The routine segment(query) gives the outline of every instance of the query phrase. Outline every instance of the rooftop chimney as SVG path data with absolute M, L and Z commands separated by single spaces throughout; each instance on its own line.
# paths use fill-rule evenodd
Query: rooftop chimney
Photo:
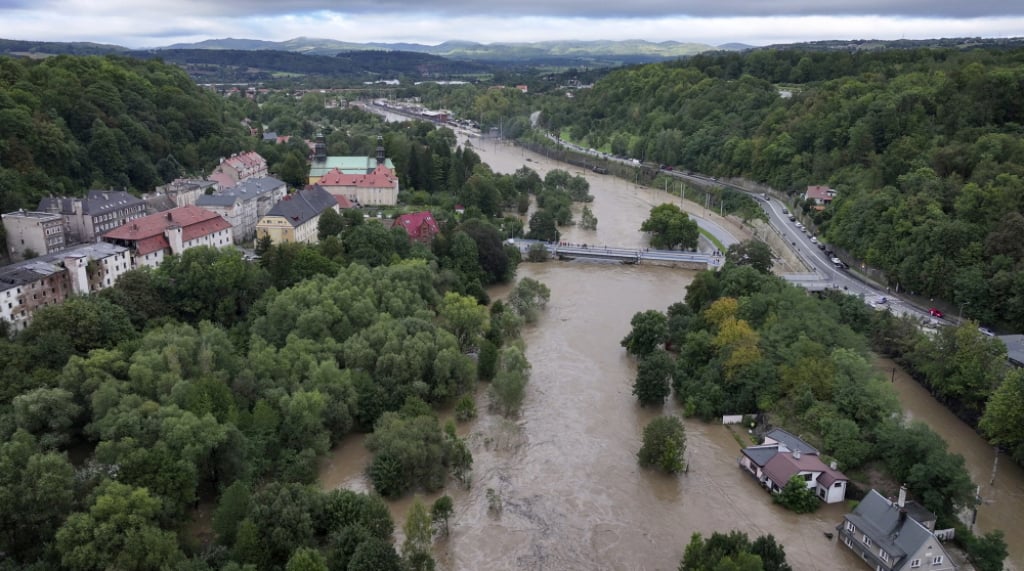
M 167 220 L 173 220 L 173 217 L 171 212 L 169 210 L 166 215 Z
M 837 461 L 833 460 L 834 461 L 831 461 L 829 465 L 831 470 L 838 470 L 838 465 Z
M 906 501 L 907 489 L 905 485 L 901 485 L 898 498 L 897 504 L 900 508 L 904 508 Z
M 793 458 L 799 460 L 801 456 L 801 452 L 798 450 L 794 450 L 792 454 Z

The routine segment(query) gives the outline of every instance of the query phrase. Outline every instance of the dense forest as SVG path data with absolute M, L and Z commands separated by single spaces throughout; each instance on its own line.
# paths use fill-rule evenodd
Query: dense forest
M 240 122 L 248 113 L 242 100 L 227 101 L 197 87 L 180 68 L 153 61 L 142 61 L 118 56 L 92 57 L 60 56 L 39 60 L 0 57 L 0 192 L 0 210 L 7 212 L 21 207 L 34 208 L 43 195 L 81 195 L 90 188 L 124 187 L 145 192 L 182 174 L 202 171 L 216 164 L 217 159 L 245 149 L 245 135 Z
M 826 184 L 839 191 L 836 201 L 813 219 L 829 241 L 887 273 L 892 286 L 964 306 L 964 314 L 986 322 L 1024 329 L 1024 252 L 1017 237 L 1024 229 L 1024 137 L 1024 49 L 982 50 L 921 49 L 871 52 L 775 50 L 699 55 L 683 61 L 620 69 L 573 98 L 551 97 L 534 103 L 545 108 L 540 120 L 546 127 L 592 147 L 719 176 L 744 176 L 790 193 L 800 203 L 807 184 Z

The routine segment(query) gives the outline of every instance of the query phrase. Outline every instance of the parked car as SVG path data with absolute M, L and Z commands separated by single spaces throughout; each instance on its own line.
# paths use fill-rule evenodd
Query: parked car
M 980 332 L 984 335 L 991 337 L 995 337 L 995 333 L 990 329 L 986 327 L 982 326 L 983 327 L 979 327 L 979 332 Z
M 930 316 L 938 318 L 942 318 L 944 317 L 944 313 L 940 310 L 936 308 L 933 307 L 928 310 Z
M 788 215 L 790 221 L 794 221 L 796 220 L 795 215 L 791 214 Z
M 788 215 L 789 213 L 788 209 L 783 207 L 782 212 L 784 215 Z
M 810 239 L 811 243 L 816 244 L 819 242 L 815 236 L 811 236 Z
M 825 243 L 819 242 L 818 245 L 819 250 L 825 251 L 826 247 Z

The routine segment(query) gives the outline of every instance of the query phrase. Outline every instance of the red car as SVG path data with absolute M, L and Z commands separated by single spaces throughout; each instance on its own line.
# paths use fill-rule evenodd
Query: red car
M 929 314 L 934 317 L 939 318 L 943 318 L 944 316 L 943 312 L 938 309 L 933 307 L 929 309 Z

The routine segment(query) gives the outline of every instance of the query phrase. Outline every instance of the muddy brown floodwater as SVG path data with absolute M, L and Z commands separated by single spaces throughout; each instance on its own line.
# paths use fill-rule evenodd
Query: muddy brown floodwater
M 455 504 L 450 537 L 434 546 L 441 570 L 676 570 L 691 534 L 738 529 L 754 536 L 771 533 L 781 542 L 795 571 L 867 568 L 852 553 L 825 538 L 845 513 L 845 505 L 824 506 L 816 514 L 797 516 L 773 504 L 766 493 L 736 465 L 741 445 L 728 427 L 686 420 L 688 474 L 671 478 L 636 466 L 643 426 L 660 413 L 679 413 L 672 403 L 662 409 L 640 408 L 630 391 L 636 368 L 619 344 L 635 311 L 662 309 L 684 297 L 693 272 L 652 266 L 552 262 L 520 265 L 518 277 L 533 277 L 550 286 L 552 300 L 537 324 L 523 330 L 533 372 L 521 414 L 510 421 L 487 411 L 485 390 L 478 392 L 479 419 L 459 427 L 470 443 L 474 459 L 472 487 L 468 490 L 454 486 L 423 499 L 429 503 L 441 493 L 452 494 Z M 566 240 L 610 245 L 643 246 L 644 236 L 636 230 L 661 192 L 635 188 L 617 179 L 590 174 L 595 213 L 600 220 L 597 233 L 571 229 Z M 898 380 L 897 387 L 910 415 L 932 424 L 966 459 L 976 482 L 989 482 L 992 452 L 976 435 L 944 431 L 957 423 L 931 409 L 939 404 Z M 1021 531 L 1012 531 L 1023 506 L 1024 477 L 1007 462 L 1001 462 L 995 488 L 982 488 L 999 503 L 981 507 L 979 529 L 1006 529 L 1013 559 L 1020 561 Z M 321 487 L 370 490 L 364 472 L 369 459 L 360 436 L 352 436 L 336 447 L 320 472 Z M 555 163 L 513 147 L 480 145 L 480 155 L 498 172 L 510 172 L 525 164 L 543 173 Z M 390 504 L 400 526 L 412 498 Z M 501 512 L 489 509 L 488 489 L 501 498 Z M 496 287 L 491 297 L 502 297 L 507 291 Z

